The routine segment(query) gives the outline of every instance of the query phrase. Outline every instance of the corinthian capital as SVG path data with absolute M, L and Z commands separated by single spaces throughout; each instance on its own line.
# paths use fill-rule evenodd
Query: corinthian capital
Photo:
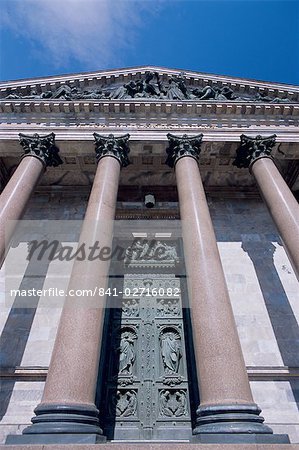
M 201 149 L 201 145 L 203 134 L 199 134 L 195 136 L 191 137 L 185 134 L 181 136 L 176 136 L 169 133 L 168 132 L 167 137 L 169 141 L 169 146 L 166 150 L 167 154 L 167 158 L 165 163 L 171 167 L 173 167 L 179 159 L 183 157 L 188 156 L 192 157 L 198 161 Z
M 271 152 L 275 144 L 276 135 L 274 134 L 268 137 L 263 137 L 260 135 L 258 135 L 254 138 L 242 134 L 240 137 L 241 143 L 236 153 L 236 157 L 233 164 L 239 168 L 246 168 L 250 167 L 253 162 L 258 158 L 271 156 Z
M 59 155 L 58 156 L 59 150 L 55 144 L 55 134 L 51 133 L 45 136 L 40 136 L 39 134 L 35 134 L 31 136 L 20 133 L 19 136 L 20 143 L 24 150 L 23 157 L 30 156 L 36 157 L 42 161 L 45 166 L 53 166 L 55 167 L 63 163 L 62 161 Z
M 104 136 L 94 132 L 95 143 L 96 149 L 95 147 L 97 162 L 102 158 L 106 156 L 111 156 L 117 159 L 120 163 L 122 167 L 127 167 L 130 163 L 128 158 L 128 154 L 130 151 L 128 144 L 129 136 L 131 135 L 127 134 L 117 137 L 112 134 L 107 135 L 109 136 Z

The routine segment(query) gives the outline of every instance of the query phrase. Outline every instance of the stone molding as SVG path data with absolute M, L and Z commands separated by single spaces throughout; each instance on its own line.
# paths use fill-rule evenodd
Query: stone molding
M 55 143 L 55 134 L 51 133 L 47 135 L 41 136 L 36 133 L 32 135 L 26 135 L 19 132 L 19 137 L 20 143 L 24 151 L 23 158 L 29 156 L 35 157 L 41 160 L 46 167 L 51 166 L 56 167 L 62 164 L 62 161 L 59 155 L 59 150 Z
M 229 403 L 224 405 L 220 404 L 199 406 L 197 410 L 196 428 L 192 431 L 194 435 L 205 433 L 210 434 L 216 433 L 219 434 L 224 433 L 243 434 L 243 433 L 251 435 L 258 434 L 272 434 L 273 432 L 271 428 L 264 424 L 264 418 L 260 416 L 261 410 L 255 403 L 249 404 L 246 403 L 242 404 Z
M 295 379 L 299 378 L 299 367 L 275 366 L 270 366 L 266 367 L 262 366 L 247 366 L 247 372 L 250 380 L 287 381 L 291 379 Z M 34 366 L 29 367 L 19 366 L 20 367 L 3 368 L 0 375 L 0 379 L 4 380 L 27 381 L 45 381 L 48 371 L 48 367 Z
M 223 128 L 218 130 L 206 128 L 203 126 L 193 126 L 187 127 L 185 124 L 180 127 L 167 124 L 160 125 L 160 130 L 158 127 L 142 126 L 132 130 L 129 124 L 120 124 L 120 126 L 110 126 L 96 124 L 84 126 L 58 126 L 56 125 L 44 127 L 47 132 L 53 131 L 55 136 L 60 142 L 60 151 L 62 151 L 65 143 L 70 141 L 85 142 L 92 142 L 95 129 L 103 130 L 116 136 L 122 136 L 124 129 L 130 128 L 130 143 L 135 144 L 136 142 L 151 141 L 154 143 L 159 141 L 167 144 L 167 130 L 176 130 L 181 134 L 190 133 L 195 134 L 204 133 L 205 142 L 240 142 L 240 136 L 244 130 L 240 127 L 228 128 Z M 270 128 L 266 126 L 258 127 L 254 126 L 246 135 L 254 137 L 258 134 L 269 134 L 270 131 L 276 134 L 276 143 L 295 143 L 299 142 L 299 138 L 298 127 L 284 127 L 284 129 L 274 126 Z M 0 141 L 9 141 L 18 143 L 19 133 L 23 130 L 27 133 L 34 134 L 39 132 L 41 127 L 36 124 L 29 125 L 25 123 L 19 123 L 12 126 L 8 125 L 2 125 L 0 132 Z M 7 152 L 0 147 L 0 156 L 5 155 L 9 156 L 12 151 Z M 15 148 L 17 153 L 18 144 Z M 68 150 L 68 154 L 73 153 Z M 294 158 L 295 154 L 290 157 Z

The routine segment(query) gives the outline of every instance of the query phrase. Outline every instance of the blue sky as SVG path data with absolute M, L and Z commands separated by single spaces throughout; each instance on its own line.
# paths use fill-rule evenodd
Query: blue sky
M 253 79 L 299 84 L 299 0 L 136 0 L 0 0 L 1 16 L 0 79 L 5 80 L 81 72 L 142 65 L 152 65 L 243 77 Z

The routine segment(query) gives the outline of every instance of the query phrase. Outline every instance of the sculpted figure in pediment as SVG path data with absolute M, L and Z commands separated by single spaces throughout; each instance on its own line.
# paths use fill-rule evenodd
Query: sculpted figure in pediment
M 209 85 L 208 85 L 201 89 L 196 88 L 192 90 L 192 93 L 191 98 L 196 98 L 200 100 L 217 100 L 221 101 L 234 100 L 242 99 L 235 95 L 232 89 L 226 86 L 222 87 L 223 88 L 213 87 Z
M 212 100 L 221 102 L 232 101 L 243 101 L 273 103 L 289 103 L 292 101 L 288 98 L 272 97 L 259 92 L 255 94 L 244 95 L 236 93 L 226 85 L 222 86 L 208 85 L 200 88 L 186 85 L 186 77 L 183 72 L 178 75 L 168 75 L 168 82 L 164 82 L 158 72 L 147 71 L 137 79 L 135 79 L 121 85 L 105 85 L 93 86 L 85 90 L 69 85 L 67 81 L 59 87 L 39 93 L 33 88 L 28 95 L 16 89 L 5 97 L 12 100 L 23 99 L 57 99 L 69 101 L 73 100 L 88 99 L 92 100 L 99 99 L 122 99 L 145 98 L 177 100 Z
M 267 96 L 259 93 L 255 95 L 254 100 L 257 101 L 268 103 L 288 103 L 291 101 L 287 98 L 277 98 L 279 97 L 272 98 L 268 96 Z
M 165 87 L 166 93 L 166 98 L 173 100 L 184 100 L 189 98 L 189 93 L 185 83 L 182 77 L 171 77 L 169 80 L 169 84 Z
M 139 80 L 139 82 L 140 90 L 139 95 L 146 97 L 151 97 L 153 96 L 159 98 L 164 91 L 162 84 L 160 80 L 159 75 L 157 72 L 151 72 L 149 71 L 145 73 L 145 77 L 144 80 Z
M 111 93 L 110 96 L 111 99 L 116 99 L 133 98 L 138 93 L 138 89 L 139 89 L 135 81 L 131 81 L 129 82 L 124 84 Z

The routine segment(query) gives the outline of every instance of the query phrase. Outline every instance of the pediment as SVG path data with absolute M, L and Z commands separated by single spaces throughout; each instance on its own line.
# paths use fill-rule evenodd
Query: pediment
M 11 81 L 0 84 L 0 99 L 8 101 L 26 101 L 30 100 L 39 101 L 78 101 L 82 100 L 89 101 L 170 101 L 223 102 L 251 102 L 274 103 L 297 103 L 299 99 L 299 87 L 288 85 L 206 74 L 195 72 L 149 66 L 126 69 L 119 69 L 81 74 L 66 75 L 62 76 Z

